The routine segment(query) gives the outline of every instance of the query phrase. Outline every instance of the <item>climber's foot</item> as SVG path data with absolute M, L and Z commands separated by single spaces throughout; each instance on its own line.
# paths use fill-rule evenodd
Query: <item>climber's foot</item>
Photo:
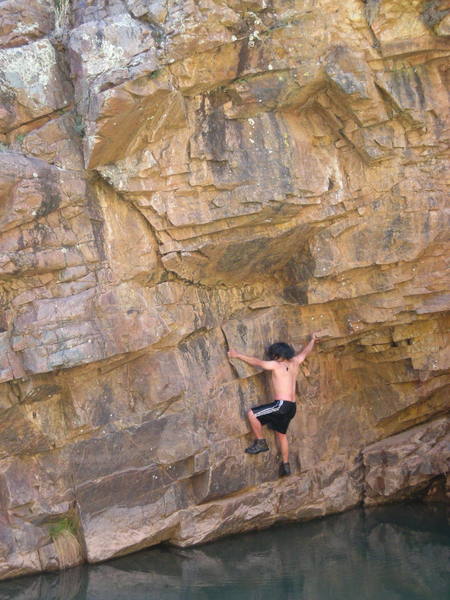
M 291 475 L 291 470 L 289 462 L 283 462 L 280 464 L 279 475 L 281 477 L 287 476 Z
M 245 449 L 245 452 L 251 454 L 256 454 L 262 452 L 268 451 L 270 449 L 269 448 L 265 439 L 256 439 L 253 443 L 252 445 Z

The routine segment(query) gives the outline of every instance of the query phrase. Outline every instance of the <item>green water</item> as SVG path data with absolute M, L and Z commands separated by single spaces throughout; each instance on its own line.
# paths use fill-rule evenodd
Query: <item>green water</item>
M 390 506 L 368 510 L 361 509 L 307 523 L 286 524 L 264 531 L 232 537 L 196 548 L 182 549 L 159 547 L 94 566 L 74 568 L 60 574 L 48 574 L 0 582 L 0 600 L 264 600 L 450 600 L 450 533 L 448 509 L 441 505 L 430 506 L 415 504 Z

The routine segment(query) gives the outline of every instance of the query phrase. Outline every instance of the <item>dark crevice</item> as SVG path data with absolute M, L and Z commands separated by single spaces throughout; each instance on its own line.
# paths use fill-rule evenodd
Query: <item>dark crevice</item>
M 2 132 L 4 135 L 8 135 L 16 131 L 34 124 L 37 125 L 32 130 L 40 127 L 46 123 L 53 118 L 56 118 L 65 114 L 73 109 L 73 105 L 67 105 L 66 107 L 53 110 L 28 121 L 22 122 L 16 126 Z M 27 131 L 28 134 L 31 130 Z

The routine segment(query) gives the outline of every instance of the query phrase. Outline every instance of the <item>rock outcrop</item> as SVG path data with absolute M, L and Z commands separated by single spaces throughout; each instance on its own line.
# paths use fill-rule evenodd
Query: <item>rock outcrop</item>
M 183 546 L 289 519 L 307 519 L 352 507 L 420 496 L 431 500 L 448 498 L 449 324 L 447 191 L 449 114 L 447 98 L 450 12 L 446 2 L 413 0 L 270 0 L 71 0 L 4 1 L 0 7 L 0 413 L 0 578 L 115 557 L 166 540 Z M 226 358 L 229 346 L 260 356 L 267 344 L 285 338 L 299 348 L 312 330 L 321 330 L 323 339 L 298 378 L 301 408 L 290 431 L 294 476 L 278 481 L 276 451 L 255 458 L 242 454 L 249 437 L 244 411 L 267 397 L 263 373 Z

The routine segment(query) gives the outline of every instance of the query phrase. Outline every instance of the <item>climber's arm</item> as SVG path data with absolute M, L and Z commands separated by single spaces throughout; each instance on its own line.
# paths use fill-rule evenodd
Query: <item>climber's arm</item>
M 298 364 L 301 364 L 311 352 L 313 350 L 315 343 L 318 339 L 318 337 L 317 332 L 313 332 L 311 336 L 311 340 L 309 342 L 301 351 L 301 352 L 294 356 L 293 360 Z
M 276 361 L 267 361 L 261 360 L 255 357 L 248 356 L 238 352 L 232 349 L 228 350 L 228 358 L 236 358 L 243 361 L 252 366 L 261 368 L 265 370 L 273 370 L 276 365 Z

